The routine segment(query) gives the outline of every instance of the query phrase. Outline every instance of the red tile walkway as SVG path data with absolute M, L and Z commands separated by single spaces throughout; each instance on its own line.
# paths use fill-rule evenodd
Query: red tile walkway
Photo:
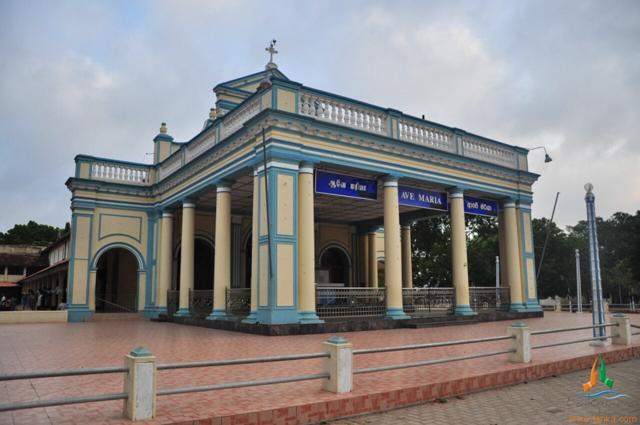
M 557 362 L 567 367 L 577 365 L 575 358 L 586 355 L 579 365 L 587 365 L 594 352 L 618 350 L 618 346 L 595 348 L 585 343 L 533 350 L 533 363 L 526 365 L 509 363 L 504 355 L 424 367 L 358 375 L 354 379 L 354 392 L 345 396 L 322 392 L 320 380 L 163 397 L 158 398 L 157 418 L 148 424 L 193 423 L 197 419 L 242 415 L 235 421 L 204 421 L 199 423 L 238 423 L 242 421 L 272 423 L 301 423 L 307 420 L 322 420 L 332 413 L 363 411 L 370 408 L 383 408 L 424 398 L 425 385 L 434 384 L 428 391 L 444 391 L 450 394 L 483 386 L 509 382 L 505 377 L 524 379 L 525 368 L 531 374 L 551 373 L 546 363 Z M 114 321 L 64 324 L 0 325 L 0 373 L 53 369 L 122 365 L 124 355 L 135 346 L 144 346 L 156 355 L 159 363 L 317 352 L 321 351 L 321 343 L 331 335 L 316 335 L 269 337 L 147 321 Z M 163 371 L 159 373 L 158 388 L 190 386 L 317 372 L 321 370 L 321 359 L 291 362 Z M 0 382 L 0 403 L 93 394 L 122 392 L 123 375 L 114 374 Z M 493 322 L 480 324 L 422 329 L 401 329 L 340 334 L 357 348 L 400 345 L 504 335 L 509 322 Z M 37 424 L 76 425 L 89 423 L 93 425 L 129 423 L 121 417 L 122 402 L 114 401 L 0 413 L 0 425 Z M 355 356 L 355 368 L 401 363 L 498 350 L 507 347 L 508 341 Z M 591 314 L 547 313 L 545 317 L 524 320 L 533 330 L 587 325 L 591 323 Z M 531 337 L 535 344 L 590 337 L 591 330 Z M 505 372 L 498 376 L 480 378 L 469 384 L 454 381 L 494 372 Z M 318 413 L 314 411 L 314 403 L 332 412 Z M 640 325 L 640 315 L 631 315 L 632 324 Z M 640 348 L 640 336 L 633 336 L 634 346 Z M 640 349 L 634 348 L 633 354 L 640 357 Z M 412 389 L 405 393 L 396 390 Z

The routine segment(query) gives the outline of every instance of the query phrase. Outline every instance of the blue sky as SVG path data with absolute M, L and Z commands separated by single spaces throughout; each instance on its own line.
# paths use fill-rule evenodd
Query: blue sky
M 79 153 L 145 162 L 161 121 L 165 121 L 176 140 L 185 141 L 198 132 L 215 100 L 211 88 L 220 82 L 261 70 L 268 59 L 264 49 L 271 37 L 278 40 L 277 64 L 284 73 L 303 84 L 386 106 L 523 147 L 545 145 L 555 161 L 544 165 L 542 150 L 530 154 L 530 168 L 543 175 L 535 187 L 534 216 L 549 216 L 556 190 L 561 192 L 556 220 L 563 226 L 584 218 L 583 183 L 594 183 L 599 215 L 607 216 L 616 211 L 634 212 L 640 208 L 640 45 L 640 1 L 550 1 L 319 1 L 90 1 L 0 1 L 0 93 L 0 197 L 3 201 L 0 232 L 30 219 L 62 227 L 70 218 L 69 193 L 63 183 L 74 171 L 73 157 Z

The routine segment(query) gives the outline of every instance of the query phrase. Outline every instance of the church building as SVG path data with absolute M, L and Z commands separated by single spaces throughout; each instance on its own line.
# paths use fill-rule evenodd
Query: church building
M 84 155 L 75 156 L 75 174 L 66 183 L 73 196 L 68 281 L 68 320 L 85 321 L 100 312 L 139 312 L 147 317 L 185 317 L 268 325 L 320 323 L 338 318 L 370 317 L 403 320 L 422 314 L 473 315 L 484 309 L 504 310 L 516 315 L 541 311 L 538 303 L 531 219 L 532 185 L 539 176 L 528 171 L 528 150 L 386 108 L 307 86 L 288 78 L 273 61 L 274 43 L 268 48 L 271 58 L 265 70 L 218 84 L 213 88 L 217 100 L 200 132 L 184 143 L 174 140 L 164 122 L 154 140 L 153 165 Z M 445 214 L 451 215 L 452 282 L 448 288 L 413 288 L 411 223 Z M 469 287 L 465 214 L 495 217 L 499 224 L 500 288 Z

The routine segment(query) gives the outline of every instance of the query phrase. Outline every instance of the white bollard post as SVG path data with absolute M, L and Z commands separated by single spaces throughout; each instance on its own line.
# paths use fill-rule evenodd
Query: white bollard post
M 324 351 L 329 353 L 329 357 L 324 359 L 324 371 L 330 374 L 329 380 L 323 381 L 323 389 L 327 391 L 340 394 L 352 391 L 353 379 L 353 349 L 352 344 L 342 337 L 333 336 L 323 343 Z
M 125 375 L 124 391 L 129 395 L 124 404 L 124 415 L 131 420 L 144 420 L 154 418 L 156 413 L 156 357 L 150 352 L 142 347 L 136 347 L 130 353 L 125 356 L 125 365 L 129 372 Z
M 511 325 L 507 328 L 507 335 L 516 337 L 512 341 L 512 346 L 516 351 L 509 354 L 509 358 L 510 362 L 527 363 L 531 361 L 531 354 L 530 331 L 527 325 L 522 322 L 518 322 Z
M 616 313 L 611 316 L 612 322 L 617 324 L 617 327 L 612 329 L 612 333 L 618 336 L 612 336 L 612 344 L 617 345 L 631 345 L 631 330 L 629 317 L 624 314 L 620 313 Z

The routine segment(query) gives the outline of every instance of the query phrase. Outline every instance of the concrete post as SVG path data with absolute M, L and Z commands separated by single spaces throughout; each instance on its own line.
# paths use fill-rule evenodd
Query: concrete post
M 368 257 L 369 279 L 369 287 L 376 288 L 378 287 L 378 272 L 377 257 L 376 242 L 377 232 L 373 231 L 368 234 Z
M 158 282 L 157 305 L 158 314 L 167 314 L 167 296 L 171 283 L 173 260 L 172 256 L 173 238 L 173 214 L 168 212 L 163 212 L 161 220 L 160 243 L 160 256 L 158 265 L 159 271 Z
M 463 191 L 456 189 L 451 192 L 450 199 L 451 233 L 452 259 L 452 279 L 455 290 L 456 305 L 455 310 L 455 315 L 475 315 L 476 313 L 471 309 L 469 299 L 468 269 L 467 248 L 464 209 Z
M 298 222 L 298 255 L 299 315 L 301 323 L 322 323 L 316 313 L 315 274 L 315 250 L 314 201 L 313 178 L 313 168 L 312 164 L 306 163 L 302 163 L 299 168 L 298 185 L 298 213 L 299 217 Z
M 211 314 L 206 318 L 210 320 L 223 319 L 227 318 L 226 305 L 226 291 L 230 288 L 231 274 L 231 185 L 224 183 L 219 183 L 216 189 L 215 238 L 214 272 L 213 293 L 213 308 Z
M 352 391 L 353 381 L 353 351 L 352 344 L 342 337 L 333 336 L 323 343 L 323 350 L 331 355 L 323 360 L 323 367 L 325 372 L 329 373 L 330 376 L 328 380 L 323 381 L 323 390 L 340 394 Z
M 518 322 L 511 325 L 507 328 L 507 335 L 516 337 L 512 341 L 511 347 L 517 351 L 509 354 L 509 361 L 520 363 L 527 363 L 531 361 L 531 354 L 530 331 L 527 325 L 522 322 Z
M 629 317 L 624 314 L 620 313 L 616 313 L 611 316 L 612 323 L 616 323 L 618 326 L 612 329 L 612 333 L 618 336 L 612 336 L 612 344 L 617 345 L 631 345 L 631 330 Z
M 403 288 L 413 288 L 412 262 L 411 231 L 411 226 L 407 225 L 401 227 L 402 249 L 402 284 Z
M 124 401 L 124 415 L 131 420 L 146 420 L 154 418 L 156 413 L 156 357 L 143 347 L 137 347 L 125 356 L 125 366 L 128 370 L 124 382 L 124 392 L 128 394 L 128 398 Z
M 389 175 L 384 182 L 384 227 L 385 265 L 386 310 L 386 317 L 392 319 L 408 319 L 409 317 L 403 311 L 402 282 L 402 271 L 400 226 L 398 194 L 398 178 Z
M 259 213 L 259 187 L 260 181 L 257 172 L 254 172 L 253 185 L 253 201 L 252 222 L 251 261 L 251 280 L 250 278 L 251 291 L 250 314 L 242 321 L 246 323 L 257 323 L 257 318 L 258 303 L 257 296 L 257 277 L 258 239 L 259 233 L 258 229 Z
M 175 315 L 178 316 L 190 316 L 189 305 L 189 294 L 194 286 L 194 272 L 195 218 L 195 203 L 188 201 L 183 201 L 182 220 L 181 249 L 180 280 L 179 303 L 179 308 Z

